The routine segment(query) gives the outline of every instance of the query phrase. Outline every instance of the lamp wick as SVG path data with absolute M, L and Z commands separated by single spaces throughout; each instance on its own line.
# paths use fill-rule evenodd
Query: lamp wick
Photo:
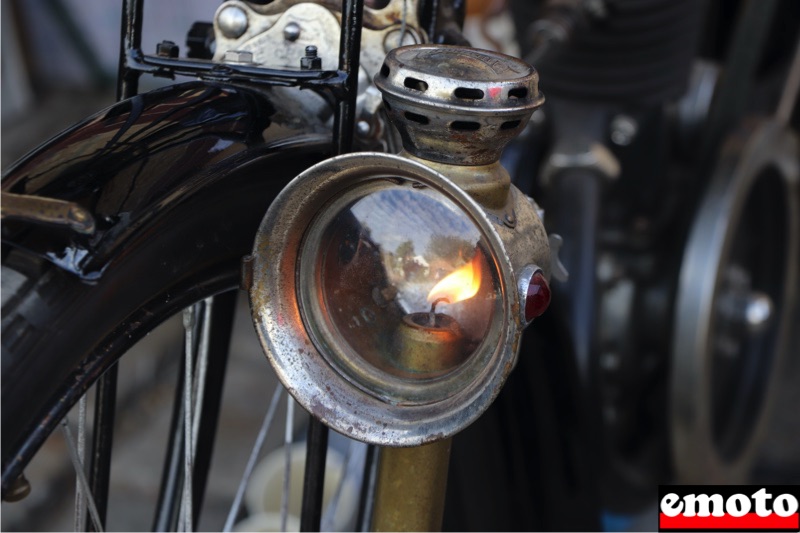
M 429 326 L 434 327 L 435 325 L 435 308 L 437 304 L 441 302 L 450 303 L 449 299 L 442 297 L 434 300 L 431 306 L 429 314 Z

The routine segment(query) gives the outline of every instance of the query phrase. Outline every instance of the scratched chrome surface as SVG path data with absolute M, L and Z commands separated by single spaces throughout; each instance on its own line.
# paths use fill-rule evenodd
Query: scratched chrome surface
M 415 446 L 449 437 L 477 418 L 493 401 L 514 364 L 523 325 L 520 316 L 520 296 L 516 290 L 516 273 L 526 264 L 534 262 L 549 266 L 549 248 L 545 237 L 538 247 L 506 246 L 508 232 L 516 231 L 527 240 L 531 234 L 529 224 L 520 224 L 514 230 L 490 218 L 482 206 L 448 178 L 422 164 L 398 156 L 375 153 L 360 153 L 335 157 L 311 168 L 296 178 L 275 201 L 262 222 L 253 250 L 252 281 L 249 291 L 255 326 L 263 346 L 280 379 L 298 402 L 332 428 L 352 438 L 376 444 L 394 446 Z M 479 359 L 483 367 L 471 373 L 471 380 L 448 389 L 448 393 L 423 404 L 388 402 L 355 386 L 330 365 L 307 330 L 298 297 L 299 272 L 304 270 L 298 263 L 304 231 L 322 206 L 348 187 L 388 176 L 409 180 L 442 193 L 467 213 L 489 243 L 502 283 L 502 309 L 487 336 L 490 351 Z M 532 223 L 542 224 L 534 212 Z M 514 250 L 514 257 L 508 256 L 507 249 Z

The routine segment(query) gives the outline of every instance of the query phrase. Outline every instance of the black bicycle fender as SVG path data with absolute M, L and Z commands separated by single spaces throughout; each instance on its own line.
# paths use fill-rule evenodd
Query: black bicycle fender
M 24 281 L 3 308 L 3 364 L 2 455 L 4 492 L 59 420 L 91 383 L 148 330 L 142 324 L 166 317 L 189 304 L 196 294 L 206 295 L 233 287 L 241 259 L 249 252 L 258 225 L 270 203 L 288 181 L 330 154 L 331 136 L 322 119 L 304 112 L 292 95 L 226 85 L 192 82 L 154 91 L 114 105 L 52 139 L 13 166 L 2 179 L 2 191 L 73 201 L 92 213 L 97 230 L 88 236 L 65 227 L 42 224 L 32 217 L 3 220 L 3 265 L 22 273 Z M 97 344 L 98 339 L 118 339 L 124 346 Z M 90 318 L 77 326 L 77 317 Z M 115 328 L 130 328 L 120 335 Z
M 203 82 L 189 82 L 160 89 L 117 103 L 67 130 L 36 149 L 10 168 L 3 177 L 2 190 L 14 193 L 60 199 L 77 203 L 93 214 L 96 230 L 92 235 L 81 235 L 67 229 L 41 225 L 29 220 L 5 220 L 3 226 L 3 242 L 29 251 L 90 282 L 96 280 L 139 227 L 147 226 L 151 219 L 184 201 L 199 189 L 215 184 L 237 166 L 256 159 L 305 158 L 312 164 L 328 154 L 331 133 L 319 118 L 297 106 L 288 104 L 269 91 Z M 287 181 L 287 177 L 265 174 L 263 178 Z

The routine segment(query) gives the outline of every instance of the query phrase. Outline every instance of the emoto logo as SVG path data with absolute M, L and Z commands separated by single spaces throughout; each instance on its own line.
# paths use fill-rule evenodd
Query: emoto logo
M 703 530 L 708 531 L 720 530 L 757 531 L 800 531 L 800 515 L 798 511 L 800 496 L 800 486 L 733 486 L 685 485 L 683 486 L 659 486 L 659 531 Z

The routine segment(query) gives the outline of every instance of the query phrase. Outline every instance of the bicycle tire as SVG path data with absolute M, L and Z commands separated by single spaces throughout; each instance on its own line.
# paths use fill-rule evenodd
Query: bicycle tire
M 263 180 L 264 167 L 256 162 L 248 171 L 233 179 L 221 180 L 218 186 L 204 190 L 182 208 L 165 215 L 157 225 L 172 231 L 160 231 L 148 226 L 141 230 L 146 234 L 155 233 L 159 237 L 143 239 L 140 248 L 134 245 L 126 256 L 113 264 L 96 284 L 88 285 L 70 274 L 23 251 L 13 250 L 3 260 L 3 279 L 11 268 L 20 273 L 17 290 L 7 298 L 3 310 L 3 429 L 4 451 L 4 478 L 11 480 L 25 464 L 16 457 L 31 457 L 50 432 L 41 430 L 48 420 L 55 420 L 50 429 L 100 376 L 138 340 L 170 316 L 195 302 L 238 285 L 241 260 L 248 252 L 263 213 L 284 184 L 306 165 L 302 158 L 287 166 L 282 180 Z M 54 391 L 37 412 L 30 412 L 31 394 Z M 71 345 L 71 366 L 61 371 L 53 371 L 54 361 L 65 358 L 64 345 Z M 164 260 L 163 252 L 168 249 L 173 260 Z M 224 202 L 218 201 L 222 193 L 232 197 Z M 152 279 L 142 290 L 141 278 Z M 109 294 L 114 294 L 113 305 L 108 305 Z M 202 240 L 202 254 L 195 253 Z M 202 213 L 192 220 L 190 213 Z M 182 262 L 187 268 L 174 268 Z M 126 285 L 134 290 L 121 291 Z M 180 256 L 191 258 L 184 263 Z M 202 235 L 216 235 L 206 239 Z

